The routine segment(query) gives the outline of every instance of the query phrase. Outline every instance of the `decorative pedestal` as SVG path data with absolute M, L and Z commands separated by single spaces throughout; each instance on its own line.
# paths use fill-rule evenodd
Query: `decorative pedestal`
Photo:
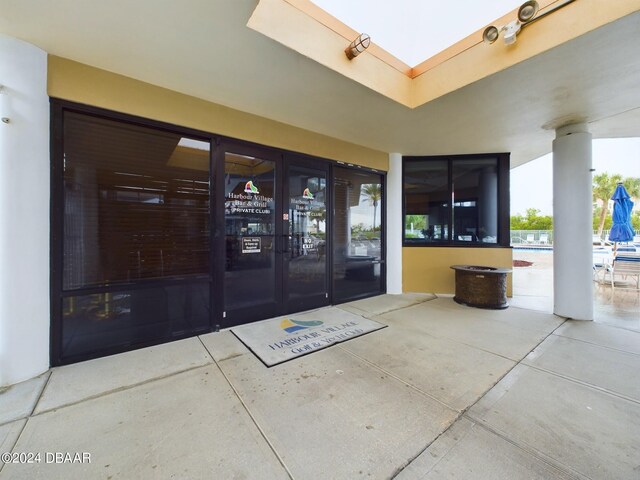
M 449 268 L 455 269 L 455 293 L 454 300 L 458 303 L 474 307 L 492 309 L 503 309 L 508 308 L 506 293 L 507 281 L 505 276 L 513 270 L 507 269 L 484 266 L 460 265 L 454 265 Z

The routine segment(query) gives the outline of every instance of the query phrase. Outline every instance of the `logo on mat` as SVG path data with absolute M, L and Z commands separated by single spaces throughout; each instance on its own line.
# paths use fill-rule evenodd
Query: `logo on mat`
M 323 325 L 324 322 L 320 321 L 303 321 L 287 319 L 283 319 L 280 324 L 280 328 L 284 330 L 288 333 L 292 333 L 294 332 L 312 327 Z
M 314 195 L 310 192 L 309 188 L 305 188 L 302 196 L 306 199 L 310 199 L 312 200 L 314 199 Z
M 254 185 L 252 181 L 251 180 L 247 182 L 245 186 L 244 192 L 247 193 L 259 194 L 259 192 L 258 188 Z

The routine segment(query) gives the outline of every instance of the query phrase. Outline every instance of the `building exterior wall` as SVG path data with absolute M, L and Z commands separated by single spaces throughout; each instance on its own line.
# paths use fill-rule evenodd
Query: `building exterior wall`
M 107 109 L 266 145 L 386 171 L 389 167 L 389 154 L 353 144 L 223 106 L 55 56 L 50 56 L 32 45 L 7 37 L 0 37 L 0 64 L 7 73 L 2 80 L 12 99 L 13 117 L 11 123 L 0 125 L 0 258 L 2 266 L 0 273 L 0 386 L 19 382 L 44 372 L 49 366 L 50 296 L 50 207 L 49 96 Z M 451 248 L 447 247 L 401 248 L 389 260 L 403 263 L 392 293 L 409 292 L 454 293 L 452 264 L 483 264 L 505 267 L 511 266 L 511 250 L 507 248 Z M 393 212 L 389 212 L 390 223 L 396 218 Z M 509 296 L 511 292 L 511 281 L 509 277 Z
M 270 146 L 368 167 L 384 171 L 388 170 L 388 153 L 374 150 L 230 108 L 133 79 L 56 56 L 49 56 L 48 92 L 50 96 L 156 120 Z
M 49 102 L 46 94 L 47 56 L 45 52 L 27 43 L 5 36 L 0 36 L 0 62 L 1 80 L 8 98 L 7 113 L 10 123 L 0 123 L 0 386 L 17 383 L 46 371 L 49 366 L 49 327 L 50 323 L 49 292 L 50 265 L 49 260 Z
M 387 187 L 385 192 L 386 198 L 387 217 L 386 228 L 386 237 L 387 253 L 386 257 L 387 287 L 387 293 L 392 294 L 400 294 L 403 292 L 402 273 L 402 254 L 403 220 L 397 219 L 401 216 L 403 201 L 403 192 L 402 169 L 403 161 L 401 153 L 389 153 L 389 170 L 387 176 Z
M 512 248 L 472 248 L 450 247 L 403 247 L 402 252 L 402 283 L 404 292 L 421 292 L 430 293 L 453 294 L 455 290 L 455 272 L 449 266 L 458 264 L 469 265 L 481 265 L 506 268 L 512 268 Z M 507 295 L 512 296 L 512 275 L 509 273 L 507 281 Z

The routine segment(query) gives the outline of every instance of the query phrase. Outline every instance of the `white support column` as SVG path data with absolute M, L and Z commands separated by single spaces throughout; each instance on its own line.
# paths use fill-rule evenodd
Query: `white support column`
M 392 294 L 400 294 L 403 292 L 402 287 L 402 230 L 403 226 L 402 211 L 402 155 L 398 153 L 389 153 L 389 170 L 387 175 L 386 184 L 386 253 L 387 293 Z
M 50 326 L 49 255 L 50 164 L 49 149 L 49 101 L 47 95 L 47 53 L 34 46 L 16 39 L 0 35 L 0 82 L 6 93 L 3 116 L 9 119 L 8 123 L 0 122 L 0 386 L 11 385 L 35 376 L 47 370 L 49 366 L 49 330 Z
M 575 124 L 556 129 L 556 138 L 553 142 L 553 205 L 554 229 L 554 314 L 578 320 L 593 320 L 593 294 L 592 273 L 593 261 L 592 238 L 592 136 L 588 131 L 586 124 Z

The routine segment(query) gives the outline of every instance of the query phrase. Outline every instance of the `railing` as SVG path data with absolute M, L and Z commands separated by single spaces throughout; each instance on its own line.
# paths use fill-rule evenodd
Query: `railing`
M 553 245 L 553 230 L 511 230 L 511 245 Z
M 511 245 L 553 245 L 553 230 L 511 230 Z M 602 235 L 599 237 L 597 231 L 593 231 L 593 243 L 610 243 L 608 240 L 610 230 L 603 230 Z M 635 235 L 634 242 L 640 241 L 640 230 L 636 230 Z
M 613 243 L 608 240 L 609 238 L 610 230 L 603 230 L 602 235 L 598 235 L 597 231 L 593 230 L 593 243 L 608 244 Z M 635 235 L 633 242 L 636 243 L 640 242 L 640 230 L 634 230 Z

